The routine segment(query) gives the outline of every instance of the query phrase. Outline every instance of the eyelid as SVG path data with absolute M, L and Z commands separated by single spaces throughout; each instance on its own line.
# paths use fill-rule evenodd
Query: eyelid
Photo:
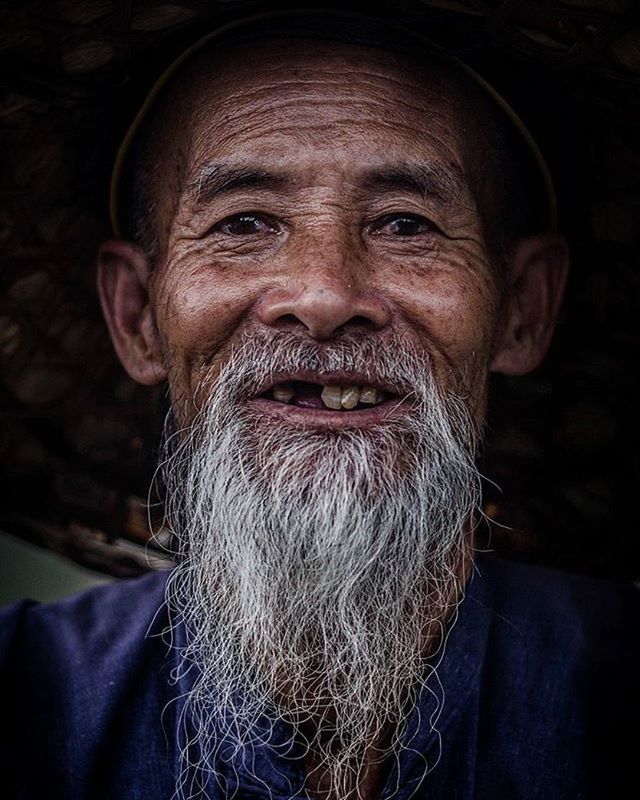
M 411 211 L 394 211 L 378 216 L 368 222 L 367 227 L 374 233 L 386 224 L 397 219 L 410 219 L 419 222 L 425 223 L 437 233 L 443 233 L 442 229 L 430 218 L 423 214 Z
M 272 215 L 266 212 L 254 210 L 246 210 L 233 213 L 227 215 L 213 224 L 209 229 L 210 232 L 218 230 L 224 225 L 236 220 L 246 217 L 253 217 L 262 221 L 270 227 L 275 232 L 280 233 L 285 224 L 283 220 L 278 220 Z

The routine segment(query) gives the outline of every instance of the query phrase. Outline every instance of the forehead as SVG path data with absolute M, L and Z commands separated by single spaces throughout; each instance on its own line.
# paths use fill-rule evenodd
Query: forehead
M 355 165 L 372 166 L 379 161 L 435 160 L 466 166 L 465 140 L 469 126 L 461 91 L 442 67 L 427 66 L 408 58 L 362 46 L 337 43 L 278 40 L 250 47 L 236 47 L 199 54 L 175 79 L 163 105 L 162 122 L 173 151 L 180 152 L 187 175 L 208 158 L 235 159 L 241 156 L 312 170 L 328 163 L 347 171 Z

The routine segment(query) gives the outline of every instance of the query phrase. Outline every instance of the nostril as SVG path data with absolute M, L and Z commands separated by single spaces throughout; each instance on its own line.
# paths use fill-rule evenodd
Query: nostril
M 342 324 L 335 327 L 331 326 L 330 334 L 334 335 L 338 333 L 359 332 L 372 332 L 378 329 L 378 325 L 376 321 L 364 315 L 354 315 L 348 319 Z M 306 329 L 310 327 L 294 313 L 288 313 L 279 316 L 275 323 L 280 329 L 287 330 L 296 329 L 302 326 Z
M 371 319 L 365 316 L 359 315 L 351 317 L 345 325 L 346 326 L 356 326 L 362 328 L 371 328 L 376 327 L 376 323 Z
M 330 291 L 326 286 L 306 287 L 298 293 L 272 292 L 262 299 L 259 306 L 259 314 L 261 322 L 283 330 L 296 331 L 303 329 L 313 338 L 324 339 L 334 336 L 338 330 L 359 333 L 371 333 L 384 327 L 390 319 L 390 311 L 383 299 L 364 292 L 346 295 L 336 289 Z
M 277 324 L 281 326 L 286 328 L 299 326 L 305 324 L 294 314 L 285 314 L 280 316 L 277 320 Z
M 368 317 L 361 315 L 356 315 L 351 317 L 344 323 L 335 329 L 335 333 L 348 333 L 352 332 L 357 333 L 371 333 L 377 331 L 379 326 L 376 321 Z

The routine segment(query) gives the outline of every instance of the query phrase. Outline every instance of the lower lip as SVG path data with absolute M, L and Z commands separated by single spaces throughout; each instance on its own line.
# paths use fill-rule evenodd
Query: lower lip
M 407 410 L 407 405 L 405 401 L 397 399 L 390 399 L 368 409 L 353 411 L 338 411 L 309 408 L 282 403 L 264 398 L 258 397 L 249 401 L 249 405 L 253 410 L 261 415 L 267 416 L 289 424 L 309 428 L 333 430 L 361 428 L 361 429 L 374 427 L 405 414 Z

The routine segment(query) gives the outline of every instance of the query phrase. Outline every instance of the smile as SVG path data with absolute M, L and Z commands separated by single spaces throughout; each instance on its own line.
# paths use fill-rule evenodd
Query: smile
M 327 409 L 335 411 L 359 411 L 379 405 L 388 399 L 388 395 L 374 386 L 366 385 L 361 386 L 350 384 L 342 385 L 329 383 L 323 384 L 306 381 L 284 381 L 276 384 L 261 396 L 276 402 L 303 408 L 321 409 Z
M 363 427 L 375 425 L 395 414 L 405 403 L 400 395 L 389 387 L 377 385 L 352 375 L 313 376 L 305 375 L 292 377 L 288 376 L 274 381 L 249 402 L 254 408 L 262 413 L 294 423 L 326 428 Z

